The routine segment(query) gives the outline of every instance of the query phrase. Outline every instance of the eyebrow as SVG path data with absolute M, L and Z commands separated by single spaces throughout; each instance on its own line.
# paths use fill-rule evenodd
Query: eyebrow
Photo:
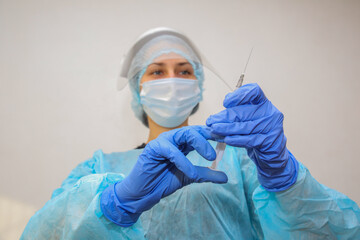
M 176 64 L 181 66 L 189 64 L 190 66 L 190 63 L 188 62 L 183 62 Z
M 162 66 L 165 64 L 163 63 L 152 63 L 147 66 L 155 65 Z
M 166 64 L 159 62 L 161 63 L 157 63 L 155 62 L 150 64 L 147 66 L 155 65 L 159 66 L 163 66 Z M 181 66 L 189 64 L 191 63 L 187 62 L 181 62 L 179 63 L 175 64 Z

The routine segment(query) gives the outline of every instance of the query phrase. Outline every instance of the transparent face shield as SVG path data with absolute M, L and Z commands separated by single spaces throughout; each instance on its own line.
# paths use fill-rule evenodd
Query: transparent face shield
M 118 80 L 117 89 L 121 91 L 135 75 L 145 68 L 157 57 L 170 52 L 174 52 L 181 56 L 186 58 L 190 62 L 196 63 L 204 68 L 204 72 L 209 72 L 208 76 L 212 75 L 216 75 L 218 80 L 222 81 L 226 85 L 228 85 L 220 76 L 190 40 L 184 35 L 174 30 L 167 28 L 156 28 L 148 31 L 138 38 L 135 44 L 131 47 L 129 51 L 123 58 L 121 64 L 121 71 Z M 168 58 L 174 58 L 175 55 L 169 55 Z M 230 90 L 232 88 L 228 86 Z
M 141 86 L 147 82 L 170 78 L 177 78 L 198 81 L 199 88 L 201 93 L 202 101 L 196 115 L 191 116 L 190 125 L 204 125 L 207 117 L 223 109 L 222 103 L 225 95 L 232 89 L 219 75 L 209 63 L 199 52 L 189 39 L 174 31 L 165 29 L 161 31 L 161 34 L 155 35 L 160 31 L 155 31 L 155 34 L 147 33 L 139 39 L 123 59 L 121 72 L 118 81 L 118 89 L 122 90 L 128 85 L 133 97 L 131 104 L 137 118 L 143 121 L 144 112 L 140 102 L 140 96 Z M 169 90 L 169 94 L 174 91 Z

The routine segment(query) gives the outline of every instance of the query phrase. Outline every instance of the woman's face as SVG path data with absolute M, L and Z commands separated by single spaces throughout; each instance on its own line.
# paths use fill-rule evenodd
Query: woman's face
M 162 55 L 154 60 L 147 68 L 144 74 L 141 79 L 140 84 L 150 81 L 155 80 L 167 78 L 178 78 L 191 79 L 196 80 L 196 76 L 195 76 L 193 67 L 186 59 L 179 55 L 174 53 L 169 53 L 171 54 L 166 54 Z

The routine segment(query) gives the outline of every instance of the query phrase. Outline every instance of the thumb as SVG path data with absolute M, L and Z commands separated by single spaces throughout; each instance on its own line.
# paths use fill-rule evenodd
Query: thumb
M 221 184 L 226 183 L 228 182 L 228 178 L 226 174 L 224 172 L 220 171 L 211 170 L 210 168 L 206 167 L 195 166 L 195 170 L 196 169 L 198 174 L 197 178 L 192 181 L 199 183 L 205 182 L 209 182 Z

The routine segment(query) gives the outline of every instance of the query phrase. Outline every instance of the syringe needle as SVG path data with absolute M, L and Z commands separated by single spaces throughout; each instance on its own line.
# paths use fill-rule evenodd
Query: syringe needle
M 226 147 L 226 143 L 217 142 L 216 149 L 215 148 L 216 154 L 216 158 L 213 162 L 210 168 L 215 170 L 217 167 L 220 161 L 221 160 L 224 153 Z M 255 47 L 252 47 L 247 61 L 243 72 L 240 76 L 240 77 L 237 83 L 236 88 L 240 88 L 242 86 L 246 70 L 248 64 L 253 51 L 253 48 Z
M 243 73 L 244 74 L 245 74 L 247 66 L 251 57 L 254 47 L 253 46 L 248 57 L 248 59 L 245 66 Z

